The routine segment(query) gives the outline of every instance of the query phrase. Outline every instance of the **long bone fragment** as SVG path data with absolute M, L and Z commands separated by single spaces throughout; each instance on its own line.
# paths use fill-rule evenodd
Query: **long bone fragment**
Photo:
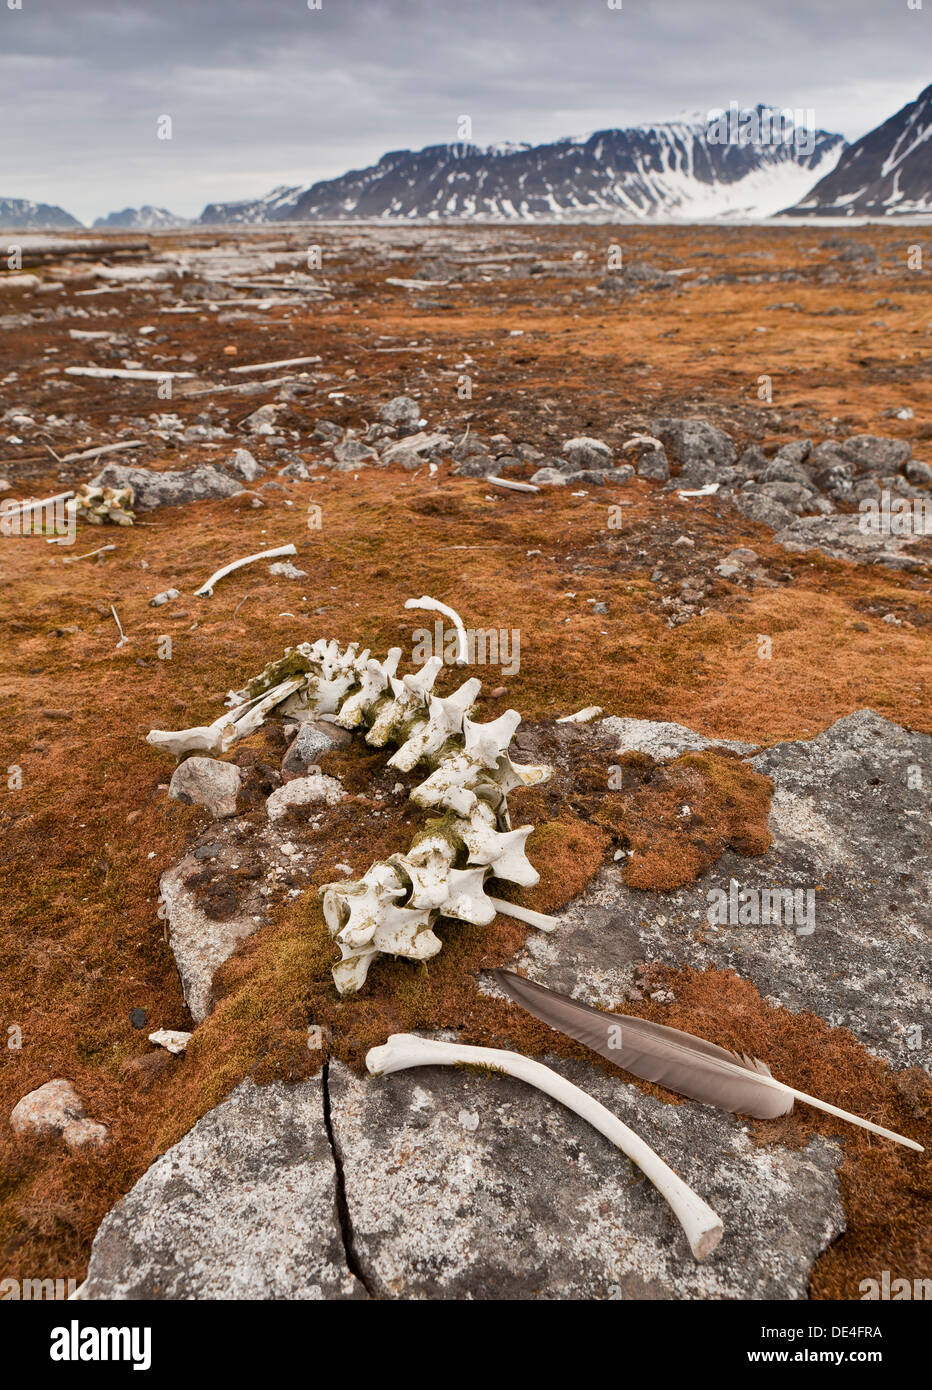
M 411 1034 L 392 1034 L 384 1045 L 370 1049 L 365 1062 L 371 1075 L 379 1076 L 417 1066 L 479 1066 L 493 1069 L 534 1086 L 584 1119 L 614 1144 L 643 1171 L 667 1202 L 682 1227 L 696 1261 L 705 1260 L 716 1248 L 723 1234 L 723 1223 L 718 1214 L 673 1171 L 644 1141 L 594 1098 L 551 1069 L 520 1054 L 504 1050 L 461 1045 L 421 1038 Z
M 214 586 L 223 578 L 237 570 L 260 560 L 297 555 L 296 546 L 290 544 L 251 555 L 230 563 L 215 572 L 199 589 L 195 590 L 195 596 L 212 597 Z

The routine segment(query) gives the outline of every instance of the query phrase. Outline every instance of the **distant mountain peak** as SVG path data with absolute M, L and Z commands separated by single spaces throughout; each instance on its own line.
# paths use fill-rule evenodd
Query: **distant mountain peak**
M 788 214 L 796 216 L 862 216 L 879 217 L 932 212 L 932 88 L 931 84 L 913 101 L 847 148 L 835 168 L 819 181 L 802 200 L 784 210 Z

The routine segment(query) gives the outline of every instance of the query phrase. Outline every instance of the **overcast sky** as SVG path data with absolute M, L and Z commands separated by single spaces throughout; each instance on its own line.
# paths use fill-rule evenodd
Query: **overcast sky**
M 914 98 L 928 83 L 932 9 L 910 10 L 906 0 L 623 0 L 621 10 L 608 9 L 608 0 L 321 0 L 321 10 L 310 10 L 306 0 L 0 0 L 0 195 L 59 204 L 84 222 L 115 209 L 149 203 L 195 217 L 207 202 L 257 196 L 282 183 L 304 185 L 370 164 L 388 150 L 456 140 L 458 116 L 470 115 L 474 141 L 522 140 L 534 143 L 601 128 L 674 118 L 678 113 L 762 102 L 814 112 L 817 126 L 856 138 Z M 172 119 L 172 140 L 157 139 L 158 118 Z

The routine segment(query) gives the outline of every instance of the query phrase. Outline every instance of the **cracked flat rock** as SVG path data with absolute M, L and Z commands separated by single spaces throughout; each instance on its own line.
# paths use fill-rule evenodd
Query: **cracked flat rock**
M 364 1299 L 366 1291 L 347 1268 L 336 1203 L 335 1167 L 324 1120 L 322 1080 L 318 1077 L 299 1085 L 242 1083 L 227 1100 L 200 1119 L 188 1135 L 156 1161 L 106 1217 L 94 1239 L 86 1281 L 78 1292 L 81 1299 Z
M 701 879 L 669 894 L 632 891 L 622 881 L 622 865 L 607 865 L 582 896 L 565 908 L 555 933 L 529 935 L 517 961 L 533 978 L 554 989 L 612 1007 L 623 1002 L 637 963 L 653 959 L 669 965 L 731 969 L 752 982 L 762 995 L 795 1011 L 811 1010 L 834 1025 L 849 1028 L 864 1045 L 895 1067 L 932 1065 L 932 1050 L 923 1041 L 932 993 L 932 833 L 932 737 L 904 729 L 868 709 L 843 718 L 811 740 L 781 743 L 750 759 L 752 767 L 772 778 L 775 786 L 769 820 L 773 845 L 765 855 L 748 858 L 728 850 Z M 791 889 L 814 895 L 813 933 L 799 934 L 799 921 L 765 925 L 709 924 L 710 891 L 728 893 L 732 883 L 740 890 Z
M 814 549 L 832 558 L 870 564 L 879 564 L 893 569 L 914 570 L 932 563 L 932 535 L 914 531 L 906 535 L 885 534 L 862 530 L 860 526 L 861 516 L 857 514 L 806 516 L 797 518 L 776 533 L 775 540 L 787 550 L 801 553 Z
M 624 1155 L 578 1116 L 515 1079 L 440 1068 L 421 1068 L 376 1079 L 358 1077 L 337 1063 L 330 1066 L 331 1124 L 343 1168 L 354 1254 L 374 1297 L 428 1299 L 770 1299 L 805 1299 L 809 1270 L 820 1252 L 845 1228 L 837 1181 L 838 1145 L 819 1138 L 800 1151 L 753 1146 L 736 1118 L 695 1104 L 667 1105 L 580 1063 L 549 1059 L 547 1063 L 589 1091 L 647 1141 L 722 1217 L 726 1232 L 709 1261 L 698 1265 L 665 1201 Z

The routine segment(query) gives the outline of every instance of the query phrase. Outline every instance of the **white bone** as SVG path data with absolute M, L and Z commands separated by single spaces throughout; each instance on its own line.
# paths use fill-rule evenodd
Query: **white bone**
M 481 682 L 475 678 L 471 678 L 449 697 L 444 698 L 431 695 L 428 702 L 429 717 L 411 733 L 409 737 L 388 761 L 388 766 L 395 767 L 403 771 L 410 771 L 417 763 L 439 751 L 451 737 L 462 732 L 466 712 L 472 705 L 481 688 Z
M 426 709 L 428 695 L 443 664 L 442 657 L 434 656 L 427 661 L 418 673 L 404 676 L 401 680 L 393 676 L 389 679 L 394 698 L 387 701 L 379 711 L 366 737 L 366 742 L 375 747 L 384 746 L 397 726 L 413 718 L 421 710 Z
M 260 560 L 297 555 L 297 549 L 292 543 L 284 546 L 251 555 L 230 563 L 215 572 L 199 589 L 195 590 L 195 596 L 212 596 L 214 587 L 220 580 L 236 570 Z
M 457 650 L 456 665 L 468 665 L 468 642 L 465 628 L 461 618 L 452 608 L 426 595 L 418 599 L 410 599 L 405 602 L 405 609 L 415 609 L 438 612 L 450 618 L 456 630 L 457 638 Z
M 583 1118 L 617 1147 L 641 1169 L 668 1203 L 682 1227 L 696 1261 L 705 1260 L 716 1248 L 723 1234 L 723 1223 L 717 1213 L 686 1184 L 644 1141 L 594 1098 L 548 1067 L 515 1052 L 435 1041 L 408 1034 L 392 1034 L 384 1045 L 370 1049 L 365 1062 L 371 1075 L 380 1076 L 412 1067 L 436 1065 L 449 1066 L 471 1065 L 494 1069 L 536 1087 Z
M 401 647 L 390 648 L 384 663 L 369 658 L 362 673 L 360 687 L 345 700 L 336 716 L 335 722 L 342 727 L 349 729 L 357 728 L 365 719 L 374 703 L 389 687 L 391 678 L 395 675 L 402 653 Z

